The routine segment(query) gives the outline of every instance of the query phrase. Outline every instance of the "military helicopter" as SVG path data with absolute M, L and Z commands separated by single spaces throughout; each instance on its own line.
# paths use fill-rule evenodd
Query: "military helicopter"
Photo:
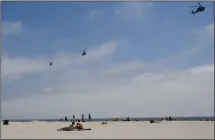
M 50 62 L 49 60 L 49 66 L 53 66 L 51 65 L 55 62 Z
M 84 50 L 83 50 L 81 55 L 84 56 L 88 53 Z
M 201 2 L 198 2 L 199 6 L 190 6 L 193 7 L 197 7 L 197 8 L 194 12 L 193 9 L 191 13 L 193 14 L 197 14 L 197 13 L 205 11 L 206 7 L 203 6 L 199 3 Z

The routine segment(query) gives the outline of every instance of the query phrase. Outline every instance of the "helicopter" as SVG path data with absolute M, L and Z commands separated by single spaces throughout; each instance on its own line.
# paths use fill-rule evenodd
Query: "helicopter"
M 85 50 L 83 50 L 81 55 L 83 56 L 87 54 Z
M 197 13 L 205 11 L 206 7 L 203 6 L 199 3 L 201 2 L 198 2 L 199 6 L 190 6 L 193 7 L 197 7 L 197 8 L 194 12 L 193 9 L 191 13 L 193 14 L 197 14 Z
M 50 62 L 49 60 L 49 66 L 53 66 L 51 65 L 55 62 Z

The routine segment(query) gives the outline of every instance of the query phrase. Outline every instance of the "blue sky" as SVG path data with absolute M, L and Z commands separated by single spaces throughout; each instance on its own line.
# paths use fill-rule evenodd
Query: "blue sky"
M 138 109 L 133 109 L 133 112 L 125 110 L 120 112 L 116 109 L 107 114 L 102 112 L 102 108 L 109 107 L 108 103 L 122 107 L 126 106 L 125 101 L 131 97 L 131 107 L 136 108 L 136 101 L 143 106 L 151 106 L 153 101 L 142 103 L 137 98 L 142 96 L 148 100 L 155 96 L 162 96 L 157 94 L 163 90 L 163 94 L 168 93 L 163 100 L 157 101 L 153 106 L 159 106 L 163 107 L 160 112 L 154 113 L 149 111 L 146 116 L 161 116 L 165 114 L 180 115 L 209 115 L 213 114 L 211 96 L 213 96 L 212 81 L 213 72 L 210 71 L 214 64 L 213 58 L 214 56 L 214 32 L 214 17 L 212 3 L 208 2 L 202 2 L 202 4 L 211 5 L 203 12 L 192 16 L 190 6 L 198 4 L 194 2 L 80 2 L 2 2 L 3 40 L 3 103 L 3 115 L 11 117 L 16 116 L 58 117 L 66 113 L 71 116 L 74 113 L 80 114 L 89 112 L 89 108 L 81 107 L 73 107 L 80 102 L 86 102 L 86 106 L 91 106 L 91 112 L 98 116 L 119 115 L 130 115 L 143 116 L 147 113 L 139 113 Z M 174 101 L 178 92 L 188 81 L 189 88 L 182 90 L 181 99 L 186 98 L 190 98 L 197 93 L 195 101 L 188 100 L 186 104 L 192 104 L 193 108 L 187 109 L 184 113 L 180 107 L 177 112 L 173 109 L 165 110 L 166 106 L 165 102 L 168 100 Z M 203 103 L 208 102 L 203 107 L 210 108 L 205 111 L 190 111 L 196 109 L 202 93 L 196 91 L 201 91 L 207 92 L 207 98 L 201 100 Z M 194 67 L 207 72 L 199 76 L 187 76 L 189 70 L 193 71 Z M 63 111 L 52 106 L 58 98 L 58 106 L 62 106 L 66 101 L 68 108 Z M 19 102 L 29 103 L 29 108 L 19 111 L 11 106 L 23 107 Z M 195 86 L 203 79 L 207 82 L 194 90 L 191 86 Z M 83 49 L 88 49 L 88 55 L 81 57 L 80 54 Z M 55 62 L 52 68 L 48 66 L 48 61 L 53 61 Z M 47 106 L 42 109 L 37 106 L 38 102 Z M 124 100 L 120 98 L 125 91 L 127 96 Z M 94 102 L 101 102 L 100 109 Z M 44 113 L 48 110 L 54 110 L 50 114 Z M 47 105 L 45 98 L 49 99 L 50 103 Z M 177 82 L 172 87 L 168 85 Z M 153 86 L 161 87 L 155 90 Z M 112 99 L 112 94 L 118 98 Z M 67 99 L 71 97 L 72 103 Z M 37 111 L 32 113 L 32 108 Z M 68 110 L 74 110 L 68 114 Z M 141 75 L 143 81 L 139 80 Z M 154 77 L 164 77 L 160 79 Z M 205 87 L 210 88 L 205 91 Z M 133 93 L 129 93 L 129 88 Z M 105 98 L 100 95 L 108 96 Z M 68 107 L 72 105 L 72 109 Z M 146 78 L 142 77 L 143 74 Z

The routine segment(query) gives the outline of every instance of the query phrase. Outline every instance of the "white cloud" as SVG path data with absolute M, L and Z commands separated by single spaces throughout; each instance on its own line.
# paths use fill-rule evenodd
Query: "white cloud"
M 159 60 L 159 66 L 160 64 L 165 65 L 163 64 L 169 65 L 177 62 L 178 63 L 186 62 L 189 59 L 193 59 L 190 57 L 201 55 L 207 50 L 211 48 L 212 46 L 214 49 L 214 23 L 212 23 L 210 24 L 205 26 L 205 27 L 197 29 L 193 29 L 193 30 L 187 32 L 187 38 L 189 38 L 191 40 L 185 47 L 175 54 L 175 53 L 172 54 Z
M 210 36 L 214 36 L 214 23 L 209 24 L 208 27 L 207 25 L 205 29 L 206 31 L 209 35 Z
M 24 75 L 27 74 L 31 74 L 37 72 L 43 71 L 49 69 L 47 68 L 48 62 L 44 61 L 43 61 L 40 59 L 32 59 L 20 58 L 16 59 L 14 58 L 10 58 L 6 56 L 3 56 L 2 59 L 2 77 L 5 78 L 5 77 L 12 78 L 20 78 Z
M 93 9 L 95 10 L 90 10 L 88 14 L 87 15 L 87 19 L 90 20 L 94 20 L 94 19 L 102 14 L 102 10 L 97 10 Z
M 3 35 L 6 34 L 6 35 L 9 34 L 20 34 L 18 33 L 22 32 L 23 28 L 23 24 L 19 21 L 13 21 L 15 22 L 7 21 L 3 21 L 2 26 L 2 31 Z
M 207 65 L 209 66 L 201 67 L 193 68 L 192 71 L 194 74 L 200 74 L 210 72 L 212 72 L 213 74 L 214 70 L 214 65 Z
M 54 62 L 52 67 L 49 67 L 49 61 L 51 61 L 47 58 L 38 58 L 34 59 L 20 58 L 10 58 L 7 56 L 3 56 L 2 59 L 2 76 L 4 79 L 11 78 L 20 78 L 25 75 L 31 74 L 48 72 L 57 70 L 64 69 L 71 66 L 81 65 L 83 66 L 87 63 L 92 61 L 96 62 L 96 60 L 100 61 L 103 57 L 110 55 L 114 53 L 116 48 L 116 43 L 115 41 L 112 41 L 105 43 L 93 50 L 90 50 L 86 53 L 90 53 L 83 57 L 79 54 L 71 54 L 62 52 L 57 54 L 52 60 Z
M 117 43 L 115 42 L 117 41 L 109 41 L 111 42 L 104 43 L 99 49 L 97 48 L 92 51 L 89 51 L 89 55 L 93 57 L 107 56 L 113 54 L 115 52 Z
M 191 45 L 189 47 L 186 51 L 186 53 L 185 52 L 184 50 L 183 53 L 184 53 L 188 55 L 193 55 L 198 54 L 204 50 L 205 50 L 209 47 L 212 47 L 214 42 L 214 23 L 210 23 L 212 24 L 207 25 L 203 28 L 195 29 L 191 31 L 188 32 L 189 36 L 190 34 L 192 38 L 194 43 Z
M 118 74 L 122 72 L 129 72 L 133 70 L 137 70 L 140 69 L 140 70 L 144 68 L 145 68 L 145 64 L 141 61 L 128 61 L 130 62 L 121 63 L 111 67 L 111 68 L 105 71 L 104 72 L 104 73 L 109 74 Z
M 111 77 L 111 82 L 107 82 L 109 76 L 100 75 L 98 71 L 97 71 L 98 76 L 93 75 L 94 79 L 87 79 L 89 80 L 77 84 L 75 80 L 65 81 L 60 85 L 54 85 L 59 89 L 47 94 L 40 94 L 33 96 L 22 98 L 18 98 L 5 101 L 3 99 L 2 106 L 3 106 L 2 111 L 4 116 L 9 116 L 13 110 L 19 112 L 19 114 L 41 114 L 40 117 L 59 117 L 63 115 L 72 116 L 73 112 L 80 116 L 83 113 L 87 113 L 91 112 L 95 117 L 101 117 L 128 116 L 126 115 L 135 116 L 167 116 L 165 115 L 179 116 L 183 115 L 187 116 L 191 115 L 195 116 L 208 115 L 213 115 L 213 101 L 214 93 L 213 89 L 214 73 L 210 71 L 205 71 L 197 74 L 193 73 L 193 69 L 187 69 L 183 70 L 178 70 L 153 73 L 138 73 L 134 75 L 126 77 L 120 76 L 116 76 Z M 73 78 L 80 78 L 81 80 L 85 80 L 85 73 L 80 72 L 78 76 Z M 200 66 L 199 68 L 195 68 L 195 71 L 201 71 L 207 68 L 209 66 Z M 75 89 L 74 83 L 75 84 L 82 86 L 82 89 Z M 30 118 L 34 116 L 26 116 Z M 59 88 L 61 86 L 64 88 Z
M 97 50 L 89 50 L 89 54 L 83 58 L 79 55 L 62 53 L 57 55 L 55 59 L 55 65 L 51 68 L 55 70 L 46 73 L 42 73 L 47 69 L 43 69 L 44 61 L 32 60 L 13 60 L 11 64 L 10 58 L 4 59 L 3 63 L 10 63 L 6 70 L 8 72 L 7 76 L 12 75 L 30 73 L 32 74 L 36 71 L 41 73 L 43 83 L 48 83 L 52 81 L 51 87 L 47 88 L 42 87 L 41 92 L 37 92 L 32 96 L 28 96 L 20 98 L 14 98 L 2 101 L 2 111 L 4 117 L 35 118 L 35 117 L 50 118 L 59 118 L 63 115 L 72 116 L 74 112 L 78 116 L 84 113 L 90 113 L 97 117 L 134 116 L 182 116 L 180 115 L 190 116 L 213 115 L 214 79 L 214 64 L 200 66 L 184 69 L 159 69 L 158 65 L 155 71 L 149 68 L 154 64 L 148 64 L 139 60 L 129 61 L 112 65 L 114 61 L 104 56 L 112 57 L 117 46 L 115 40 L 102 44 Z M 21 65 L 23 67 L 19 73 L 12 70 Z M 132 73 L 133 74 L 121 75 L 122 72 Z M 34 81 L 33 87 L 38 82 Z M 30 68 L 24 68 L 25 66 L 30 66 Z M 34 67 L 30 65 L 35 63 Z M 11 65 L 15 63 L 17 65 Z
M 46 88 L 42 89 L 42 92 L 50 92 L 54 90 L 54 88 L 52 87 L 48 87 L 50 88 Z
M 214 23 L 210 23 L 212 24 L 207 25 L 203 28 L 199 28 L 192 30 L 188 32 L 188 35 L 193 36 L 193 38 L 194 40 L 199 42 L 200 41 L 204 43 L 207 42 L 207 41 L 212 39 L 213 41 L 214 37 Z M 211 41 L 210 42 L 211 44 Z
M 147 15 L 149 14 L 149 10 L 153 7 L 153 4 L 149 2 L 124 2 L 126 3 L 122 3 L 122 5 L 114 10 L 114 14 L 117 16 L 120 16 L 128 20 L 142 20 L 146 18 L 146 14 Z

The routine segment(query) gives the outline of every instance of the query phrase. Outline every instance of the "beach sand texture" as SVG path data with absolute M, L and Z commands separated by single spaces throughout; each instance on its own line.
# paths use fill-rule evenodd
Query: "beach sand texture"
M 68 126 L 72 122 L 40 122 L 35 121 L 33 122 L 12 122 L 8 125 L 1 125 L 1 138 L 4 139 L 105 139 L 132 139 L 130 138 L 137 139 L 169 139 L 173 138 L 184 139 L 214 139 L 214 121 L 164 121 L 160 123 L 156 123 L 150 124 L 149 121 L 139 122 L 109 122 L 105 125 L 102 125 L 101 122 L 89 122 L 83 123 L 85 128 L 90 128 L 93 130 L 87 131 L 57 131 L 57 129 L 63 127 Z

